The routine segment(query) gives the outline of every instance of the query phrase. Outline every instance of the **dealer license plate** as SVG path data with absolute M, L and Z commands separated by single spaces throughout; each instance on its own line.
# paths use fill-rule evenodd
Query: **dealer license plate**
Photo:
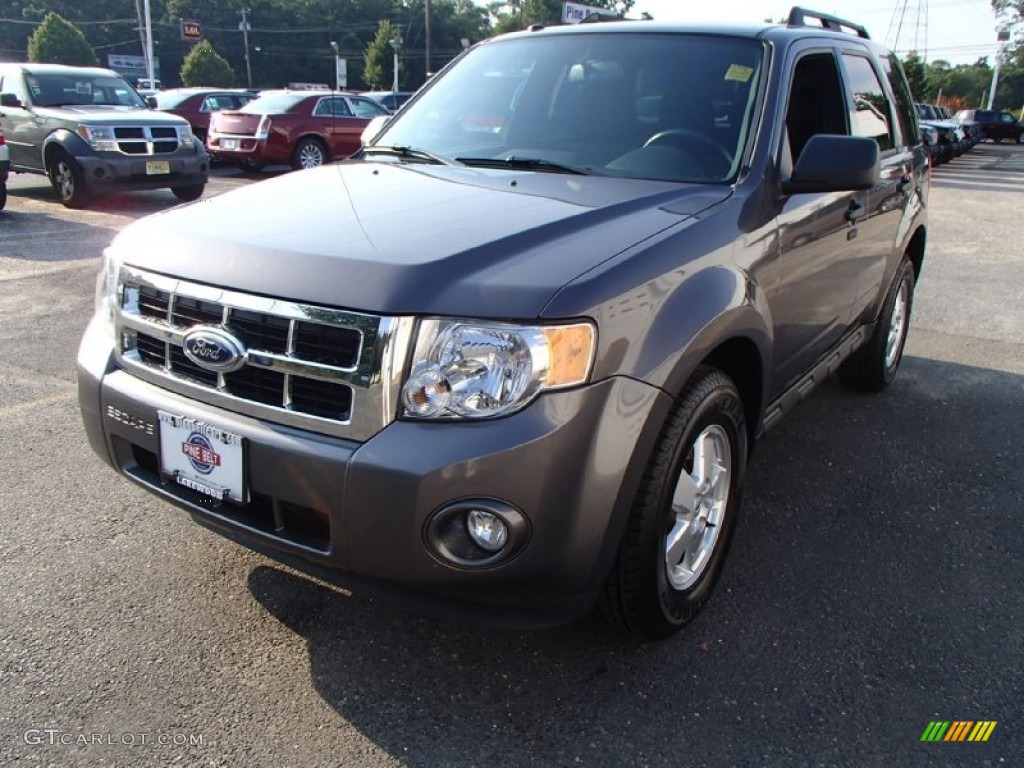
M 217 501 L 231 500 L 240 503 L 246 503 L 248 499 L 244 479 L 244 439 L 239 435 L 225 431 L 202 421 L 159 411 L 160 453 L 160 473 L 181 485 Z
M 239 143 L 237 139 L 222 139 L 220 142 L 220 148 L 226 150 L 235 150 L 239 147 Z
M 170 173 L 169 161 L 146 161 L 146 171 L 147 175 L 164 174 Z

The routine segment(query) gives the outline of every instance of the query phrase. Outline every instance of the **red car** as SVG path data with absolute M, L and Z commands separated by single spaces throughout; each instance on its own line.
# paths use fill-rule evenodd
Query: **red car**
M 335 92 L 283 91 L 264 91 L 259 97 L 237 110 L 216 113 L 211 120 L 207 141 L 207 149 L 214 158 L 224 161 L 235 162 L 247 169 L 257 170 L 266 165 L 289 165 L 296 169 L 316 167 L 330 161 L 347 157 L 359 149 L 362 131 L 373 117 L 389 114 L 386 109 L 370 99 L 355 95 Z
M 192 127 L 193 133 L 199 140 L 205 142 L 212 113 L 221 110 L 236 110 L 256 98 L 255 92 L 239 89 L 221 89 L 202 87 L 161 90 L 149 97 L 154 100 L 156 109 L 178 115 L 188 120 Z

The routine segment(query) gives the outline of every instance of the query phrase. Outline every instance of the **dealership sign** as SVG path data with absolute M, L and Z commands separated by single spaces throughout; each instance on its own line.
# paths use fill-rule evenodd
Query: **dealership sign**
M 202 33 L 200 21 L 189 19 L 181 19 L 181 36 L 183 41 L 194 42 L 199 42 L 202 38 Z
M 593 14 L 617 17 L 617 13 L 607 8 L 602 8 L 584 5 L 564 1 L 563 6 L 562 22 L 566 24 L 574 24 L 579 23 Z

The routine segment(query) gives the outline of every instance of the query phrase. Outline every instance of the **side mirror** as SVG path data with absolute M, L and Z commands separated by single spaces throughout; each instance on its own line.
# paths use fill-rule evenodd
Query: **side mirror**
M 364 129 L 361 135 L 361 146 L 366 146 L 372 142 L 383 130 L 387 126 L 391 119 L 391 115 L 379 115 L 371 119 L 371 120 Z
M 18 108 L 22 108 L 23 105 L 17 95 L 13 93 L 2 93 L 0 96 L 0 107 Z
M 158 104 L 156 98 L 153 96 L 148 96 L 144 98 L 149 108 L 154 109 L 158 109 Z
M 879 146 L 875 139 L 842 135 L 830 135 L 821 134 L 810 137 L 797 159 L 790 178 L 782 182 L 783 194 L 813 193 L 870 189 L 878 183 L 880 176 Z

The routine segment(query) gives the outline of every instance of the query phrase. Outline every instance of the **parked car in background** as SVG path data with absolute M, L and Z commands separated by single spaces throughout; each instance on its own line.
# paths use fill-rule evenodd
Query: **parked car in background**
M 1018 143 L 1022 143 L 1022 134 L 1024 134 L 1024 125 L 1012 114 L 1006 111 L 971 109 L 959 111 L 954 118 L 960 123 L 973 122 L 977 125 L 983 137 L 998 143 L 1005 139 Z
M 33 63 L 0 64 L 0 126 L 6 132 L 13 171 L 47 175 L 65 207 L 84 208 L 94 195 L 108 192 L 168 188 L 183 202 L 201 197 L 207 180 L 210 160 L 201 143 L 196 141 L 188 122 L 177 115 L 155 112 L 122 76 L 109 69 Z
M 401 91 L 366 91 L 359 95 L 372 99 L 384 107 L 390 112 L 394 113 L 407 101 L 413 96 L 415 92 Z
M 945 117 L 941 106 L 922 103 L 918 103 L 914 105 L 921 125 L 931 125 L 939 132 L 940 152 L 942 158 L 939 162 L 944 162 L 961 155 L 973 146 L 974 141 L 969 138 L 964 126 L 956 121 Z
M 200 141 L 205 142 L 212 112 L 224 110 L 236 110 L 258 97 L 253 91 L 242 89 L 222 89 L 202 87 L 163 90 L 153 96 L 156 109 L 178 115 L 189 121 L 194 134 Z
M 2 129 L 0 129 L 0 211 L 5 207 L 7 195 L 6 185 L 9 169 L 9 149 L 6 144 L 5 137 Z
M 346 158 L 360 148 L 362 131 L 373 117 L 389 115 L 386 109 L 371 99 L 353 94 L 334 92 L 279 90 L 262 92 L 258 97 L 238 109 L 214 113 L 211 119 L 206 142 L 210 154 L 216 159 L 237 163 L 248 170 L 258 170 L 267 165 L 289 165 L 295 169 L 315 167 L 334 160 Z

